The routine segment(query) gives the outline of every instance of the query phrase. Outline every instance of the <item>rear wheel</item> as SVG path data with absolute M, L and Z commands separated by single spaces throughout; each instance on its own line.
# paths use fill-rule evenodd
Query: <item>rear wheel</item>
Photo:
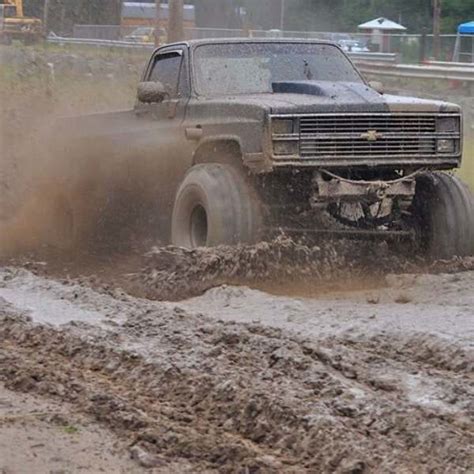
M 178 190 L 175 201 L 172 218 L 172 241 L 174 245 L 190 248 L 255 242 L 258 238 L 261 226 L 260 205 L 257 197 L 254 191 L 241 174 L 231 166 L 213 163 L 195 165 L 189 170 Z
M 459 178 L 443 173 L 436 172 L 423 175 L 417 181 L 416 192 L 412 207 L 412 215 L 417 232 L 419 244 L 424 253 L 430 257 L 440 259 L 447 259 L 457 256 L 467 256 L 474 255 L 474 199 L 468 188 Z

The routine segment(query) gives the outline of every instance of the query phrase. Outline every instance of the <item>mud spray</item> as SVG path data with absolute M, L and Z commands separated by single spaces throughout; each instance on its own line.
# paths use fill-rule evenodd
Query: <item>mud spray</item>
M 378 284 L 380 275 L 390 272 L 426 270 L 428 264 L 399 253 L 384 243 L 379 244 L 342 241 L 309 245 L 281 236 L 274 240 L 256 245 L 192 250 L 160 246 L 168 231 L 166 222 L 172 203 L 166 202 L 164 208 L 157 205 L 153 177 L 159 172 L 173 182 L 177 179 L 172 169 L 153 170 L 153 158 L 128 163 L 120 162 L 120 151 L 108 148 L 108 142 L 81 141 L 76 138 L 95 130 L 100 136 L 117 129 L 126 137 L 127 117 L 110 124 L 106 120 L 66 121 L 59 119 L 62 115 L 88 113 L 104 107 L 111 109 L 125 108 L 134 93 L 134 87 L 118 88 L 114 101 L 100 95 L 108 83 L 95 78 L 87 84 L 80 78 L 65 77 L 62 82 L 51 82 L 51 68 L 46 59 L 27 56 L 13 79 L 5 80 L 5 87 L 1 88 L 0 137 L 2 177 L 0 253 L 4 261 L 45 260 L 49 263 L 32 269 L 56 276 L 68 275 L 98 283 L 97 276 L 104 280 L 101 286 L 113 285 L 123 287 L 134 294 L 155 299 L 181 299 L 225 283 L 250 285 L 274 292 L 312 295 L 334 285 L 349 288 Z M 447 264 L 450 269 L 471 268 L 472 262 L 468 259 Z M 134 192 L 149 188 L 150 195 Z M 147 179 L 151 181 L 145 185 L 139 183 Z

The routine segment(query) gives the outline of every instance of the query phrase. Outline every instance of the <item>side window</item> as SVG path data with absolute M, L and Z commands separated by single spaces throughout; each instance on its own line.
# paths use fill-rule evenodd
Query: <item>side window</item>
M 174 53 L 165 53 L 157 56 L 155 60 L 149 76 L 149 81 L 158 81 L 162 83 L 172 98 L 182 94 L 184 92 L 180 82 L 183 82 L 179 75 L 184 76 L 184 66 L 182 69 L 183 57 L 180 53 L 172 52 Z

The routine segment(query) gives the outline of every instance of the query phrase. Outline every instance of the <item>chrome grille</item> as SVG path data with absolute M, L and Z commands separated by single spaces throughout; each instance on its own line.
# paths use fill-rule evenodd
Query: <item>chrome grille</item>
M 317 138 L 303 139 L 300 144 L 300 150 L 301 156 L 329 156 L 345 158 L 361 155 L 368 156 L 391 155 L 408 156 L 413 154 L 418 155 L 432 155 L 436 153 L 436 141 L 434 138 L 410 137 L 390 137 L 379 139 L 373 142 L 357 137 L 335 137 L 331 138 Z
M 360 134 L 372 130 L 382 133 L 401 133 L 405 134 L 432 133 L 436 133 L 436 116 L 432 115 L 399 115 L 381 114 L 379 115 L 360 115 L 322 116 L 301 117 L 300 122 L 300 131 L 301 135 L 326 133 L 336 134 L 349 133 L 355 133 Z
M 396 115 L 390 114 L 368 115 L 357 115 L 300 117 L 300 156 L 305 157 L 318 157 L 339 158 L 343 159 L 356 157 L 411 156 L 432 156 L 436 154 L 436 115 Z

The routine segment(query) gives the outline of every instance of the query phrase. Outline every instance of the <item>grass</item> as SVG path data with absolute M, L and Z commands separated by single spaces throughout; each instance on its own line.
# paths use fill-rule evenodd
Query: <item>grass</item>
M 464 147 L 463 162 L 461 169 L 459 172 L 460 177 L 469 184 L 470 188 L 474 193 L 474 137 L 472 136 L 466 139 L 464 143 Z
M 71 425 L 66 425 L 68 426 L 64 426 L 63 428 L 65 432 L 65 433 L 70 434 L 75 434 L 79 432 L 79 428 L 75 426 Z

